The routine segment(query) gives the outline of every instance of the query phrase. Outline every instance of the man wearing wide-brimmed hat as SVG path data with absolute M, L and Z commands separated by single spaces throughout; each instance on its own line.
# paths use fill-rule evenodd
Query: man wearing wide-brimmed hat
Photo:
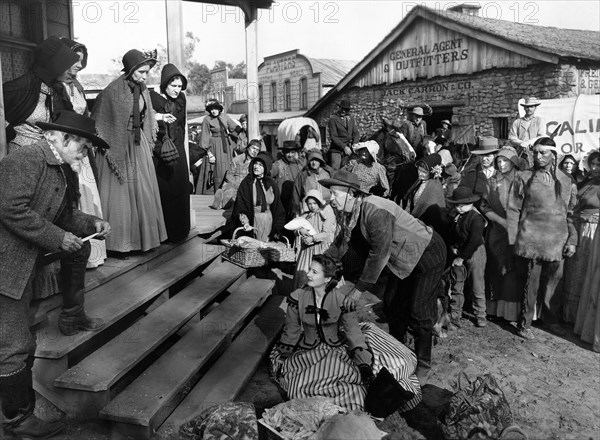
M 533 166 L 533 158 L 530 151 L 532 141 L 537 138 L 545 135 L 545 125 L 543 121 L 539 116 L 535 116 L 536 109 L 542 103 L 537 97 L 526 97 L 520 105 L 523 107 L 525 114 L 522 118 L 517 118 L 513 123 L 508 137 L 511 145 L 515 147 L 520 157 L 526 157 L 528 162 L 528 167 Z
M 423 143 L 424 137 L 428 135 L 426 122 L 423 120 L 425 113 L 422 107 L 418 106 L 411 109 L 408 113 L 408 119 L 401 124 L 398 131 L 403 134 L 407 140 L 415 150 Z
M 338 170 L 331 179 L 320 180 L 320 184 L 331 189 L 331 204 L 343 219 L 340 231 L 327 253 L 339 258 L 343 257 L 350 247 L 366 260 L 361 274 L 354 288 L 347 296 L 345 306 L 352 310 L 363 293 L 374 286 L 386 265 L 390 271 L 384 299 L 384 309 L 389 325 L 390 334 L 405 344 L 409 325 L 413 330 L 417 363 L 417 375 L 422 383 L 426 381 L 431 365 L 432 337 L 433 324 L 437 318 L 437 295 L 446 259 L 446 247 L 442 238 L 431 228 L 413 217 L 392 201 L 361 191 L 358 176 L 345 170 Z
M 531 328 L 535 307 L 541 312 L 544 326 L 552 332 L 562 337 L 567 333 L 560 325 L 558 319 L 562 300 L 556 292 L 557 286 L 562 277 L 564 259 L 574 255 L 578 241 L 577 231 L 573 223 L 573 210 L 576 205 L 577 189 L 569 176 L 557 169 L 557 149 L 555 141 L 547 136 L 536 140 L 532 148 L 535 167 L 531 170 L 517 172 L 514 181 L 514 188 L 509 194 L 507 213 L 507 227 L 509 244 L 514 246 L 514 252 L 517 257 L 516 268 L 519 285 L 523 287 L 523 299 L 518 329 L 518 335 L 526 339 L 533 339 L 534 335 Z
M 455 325 L 461 322 L 465 296 L 464 289 L 469 278 L 471 286 L 472 305 L 475 316 L 475 326 L 480 327 L 485 327 L 487 323 L 486 318 L 485 271 L 487 257 L 484 242 L 484 230 L 487 222 L 481 213 L 474 207 L 474 203 L 479 201 L 480 197 L 472 192 L 470 188 L 463 186 L 459 186 L 453 192 L 451 197 L 447 199 L 447 203 L 454 205 L 457 214 L 454 218 L 452 224 L 452 231 L 450 240 L 453 257 L 451 269 L 452 276 L 451 287 L 451 319 Z
M 337 105 L 338 107 L 336 113 L 332 114 L 328 124 L 330 140 L 330 164 L 335 171 L 342 166 L 342 159 L 352 154 L 352 145 L 358 142 L 360 138 L 360 133 L 354 119 L 350 114 L 351 106 L 350 101 L 343 99 Z
M 62 258 L 60 279 L 63 302 L 58 324 L 61 332 L 69 336 L 83 330 L 98 330 L 104 325 L 102 320 L 88 317 L 84 309 L 84 286 L 86 266 L 90 251 L 90 243 L 81 239 L 97 233 L 96 238 L 103 238 L 110 233 L 110 225 L 101 219 L 81 212 L 77 207 L 79 196 L 76 169 L 92 144 L 101 148 L 108 148 L 106 142 L 97 136 L 94 121 L 88 117 L 71 112 L 60 112 L 53 123 L 37 122 L 38 127 L 44 131 L 44 139 L 11 153 L 0 162 L 0 241 L 2 249 L 0 261 L 0 397 L 2 403 L 3 427 L 6 432 L 20 438 L 46 438 L 62 430 L 62 423 L 46 423 L 34 416 L 35 396 L 33 392 L 31 371 L 35 349 L 35 340 L 29 329 L 28 316 L 33 287 L 32 283 L 36 269 L 51 259 L 45 253 L 56 253 L 56 258 Z
M 470 152 L 476 159 L 463 169 L 460 185 L 465 186 L 470 188 L 474 194 L 484 198 L 487 192 L 487 182 L 495 175 L 496 171 L 494 164 L 495 156 L 499 149 L 499 143 L 497 138 L 489 136 L 484 136 L 479 139 L 478 148 Z

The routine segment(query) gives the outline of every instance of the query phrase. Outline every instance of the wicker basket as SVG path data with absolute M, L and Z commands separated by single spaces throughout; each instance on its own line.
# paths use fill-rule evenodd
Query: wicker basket
M 290 243 L 287 237 L 283 236 L 286 242 L 286 248 L 268 248 L 268 252 L 267 256 L 270 261 L 275 262 L 296 262 L 296 256 L 295 249 L 289 245 Z
M 232 245 L 232 242 L 236 239 L 236 235 L 239 231 L 245 229 L 242 227 L 238 227 L 233 233 L 231 241 L 222 239 L 221 242 L 228 249 L 224 252 L 223 257 L 228 260 L 245 268 L 260 267 L 267 265 L 268 250 L 264 248 L 243 248 L 236 245 Z

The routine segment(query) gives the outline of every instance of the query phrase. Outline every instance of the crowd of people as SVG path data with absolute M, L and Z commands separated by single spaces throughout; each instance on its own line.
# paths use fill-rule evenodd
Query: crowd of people
M 343 99 L 329 121 L 329 148 L 323 148 L 319 133 L 307 129 L 303 140 L 285 140 L 280 157 L 274 158 L 261 139 L 247 139 L 244 123 L 231 120 L 217 100 L 208 101 L 199 139 L 201 157 L 196 161 L 198 180 L 190 182 L 186 149 L 186 77 L 172 63 L 162 67 L 159 91 L 148 90 L 145 83 L 157 55 L 133 49 L 124 54 L 122 74 L 99 94 L 90 113 L 77 74 L 87 66 L 87 47 L 75 41 L 50 37 L 35 49 L 31 71 L 3 85 L 10 152 L 0 163 L 0 233 L 3 258 L 0 264 L 0 394 L 5 429 L 14 435 L 49 436 L 61 430 L 61 424 L 42 422 L 33 415 L 32 368 L 35 343 L 27 324 L 30 300 L 61 292 L 63 303 L 57 327 L 66 335 L 102 329 L 103 321 L 86 315 L 84 303 L 85 270 L 102 264 L 108 253 L 119 258 L 158 247 L 163 241 L 180 242 L 190 233 L 190 192 L 214 195 L 213 209 L 231 209 L 227 232 L 239 226 L 263 242 L 289 237 L 297 250 L 293 292 L 289 295 L 285 329 L 270 355 L 273 377 L 290 397 L 328 396 L 347 409 L 362 409 L 372 381 L 384 368 L 391 373 L 404 395 L 397 408 L 412 409 L 421 399 L 420 385 L 426 383 L 431 369 L 434 328 L 440 312 L 450 314 L 448 330 L 465 325 L 467 316 L 472 316 L 476 327 L 485 327 L 490 317 L 516 322 L 517 334 L 528 341 L 536 337 L 531 323 L 539 318 L 547 330 L 564 337 L 566 324 L 596 351 L 600 351 L 600 331 L 597 227 L 600 204 L 600 151 L 590 153 L 581 168 L 574 156 L 561 156 L 552 137 L 547 137 L 535 109 L 542 103 L 536 97 L 523 100 L 525 116 L 515 121 L 505 146 L 491 136 L 482 137 L 464 164 L 452 148 L 452 123 L 448 120 L 430 134 L 424 119 L 428 113 L 426 105 L 415 107 L 393 129 L 408 155 L 400 175 L 381 163 L 386 153 L 375 139 L 361 142 L 360 128 L 352 116 L 352 103 Z M 357 321 L 356 310 L 360 297 L 375 286 L 383 273 L 387 279 L 382 301 L 390 332 Z M 342 273 L 355 283 L 344 290 Z M 414 350 L 406 348 L 409 332 L 413 334 Z M 406 182 L 398 191 L 397 178 Z
M 149 72 L 156 63 L 156 54 L 133 49 L 124 54 L 122 74 L 102 90 L 90 112 L 78 74 L 88 63 L 88 51 L 84 44 L 64 38 L 49 37 L 34 49 L 32 66 L 26 74 L 3 84 L 3 97 L 6 111 L 8 154 L 0 163 L 0 236 L 2 258 L 0 264 L 0 395 L 4 431 L 19 437 L 45 438 L 60 431 L 63 424 L 42 422 L 33 414 L 35 395 L 32 390 L 32 369 L 36 344 L 29 328 L 30 301 L 59 293 L 63 296 L 58 328 L 65 336 L 84 331 L 97 331 L 105 326 L 101 319 L 88 316 L 85 310 L 84 297 L 86 269 L 101 266 L 109 253 L 118 258 L 128 258 L 128 253 L 148 251 L 167 241 L 178 243 L 189 235 L 191 186 L 185 146 L 186 132 L 186 77 L 172 64 L 163 65 L 159 90 L 149 91 L 145 83 Z

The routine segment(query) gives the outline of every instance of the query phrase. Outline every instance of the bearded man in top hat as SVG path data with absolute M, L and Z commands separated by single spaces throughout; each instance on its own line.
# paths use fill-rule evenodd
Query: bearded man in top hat
M 516 269 L 519 285 L 523 287 L 523 298 L 517 334 L 527 340 L 535 339 L 531 327 L 536 303 L 541 311 L 544 325 L 550 331 L 562 337 L 567 333 L 559 324 L 558 319 L 561 305 L 560 296 L 556 294 L 556 288 L 562 277 L 564 259 L 574 255 L 578 241 L 577 231 L 573 223 L 573 212 L 577 198 L 577 189 L 571 178 L 557 168 L 557 158 L 558 150 L 553 139 L 545 136 L 536 141 L 532 147 L 534 162 L 534 169 L 516 173 L 511 193 L 508 198 L 507 217 L 507 228 L 509 243 L 512 247 L 517 258 Z
M 53 123 L 37 122 L 38 127 L 43 130 L 43 139 L 10 154 L 0 162 L 0 321 L 0 398 L 2 402 L 3 427 L 6 432 L 17 437 L 48 438 L 63 429 L 62 423 L 46 423 L 34 416 L 35 396 L 32 387 L 32 369 L 36 345 L 28 324 L 29 307 L 32 296 L 32 282 L 36 269 L 51 259 L 46 252 L 61 260 L 61 289 L 64 301 L 57 325 L 63 334 L 72 335 L 81 330 L 95 331 L 105 324 L 99 319 L 89 318 L 84 309 L 84 286 L 86 266 L 90 251 L 90 243 L 79 238 L 96 234 L 96 238 L 105 238 L 110 232 L 110 225 L 101 219 L 81 212 L 77 208 L 79 194 L 76 170 L 92 144 L 102 148 L 108 148 L 106 142 L 95 135 L 95 122 L 88 117 L 71 112 L 62 111 Z
M 349 292 L 344 304 L 347 309 L 354 310 L 358 300 L 365 291 L 373 287 L 386 265 L 390 273 L 384 296 L 384 309 L 389 325 L 389 333 L 404 344 L 407 339 L 407 331 L 410 325 L 414 336 L 417 365 L 416 374 L 423 385 L 426 381 L 431 367 L 432 335 L 433 325 L 437 318 L 437 300 L 446 258 L 446 247 L 442 238 L 431 228 L 413 217 L 393 201 L 369 194 L 361 190 L 358 176 L 345 170 L 337 170 L 332 178 L 318 181 L 331 190 L 331 205 L 338 213 L 340 230 L 332 245 L 325 253 L 342 258 L 350 248 L 366 259 L 361 275 L 353 290 Z
M 342 100 L 337 104 L 338 108 L 335 114 L 331 115 L 329 122 L 330 148 L 330 164 L 335 171 L 342 166 L 342 159 L 349 157 L 352 153 L 352 146 L 360 140 L 360 133 L 354 118 L 350 115 L 351 105 L 348 100 Z
M 527 166 L 522 168 L 531 168 L 533 165 L 533 157 L 531 151 L 532 142 L 537 138 L 541 136 L 545 136 L 545 125 L 543 121 L 539 116 L 535 116 L 537 108 L 541 103 L 539 99 L 535 97 L 526 97 L 520 105 L 524 108 L 525 115 L 516 119 L 513 123 L 510 130 L 508 138 L 512 146 L 514 146 L 518 153 L 518 155 L 527 161 Z

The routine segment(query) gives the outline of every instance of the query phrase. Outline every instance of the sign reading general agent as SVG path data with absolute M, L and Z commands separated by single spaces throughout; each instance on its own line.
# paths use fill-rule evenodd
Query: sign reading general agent
M 404 70 L 416 68 L 457 62 L 468 59 L 469 54 L 469 50 L 465 45 L 463 38 L 455 38 L 450 40 L 442 41 L 394 50 L 389 55 L 390 64 L 384 64 L 384 71 L 389 71 L 390 68 L 397 70 Z
M 536 112 L 536 116 L 541 117 L 546 127 L 546 134 L 550 135 L 561 125 L 554 139 L 561 155 L 571 154 L 578 160 L 585 159 L 591 151 L 600 147 L 600 95 L 586 95 L 582 94 L 576 97 L 560 99 L 541 100 L 541 104 Z M 523 107 L 519 106 L 520 115 L 523 116 Z M 580 165 L 586 165 L 584 160 Z

